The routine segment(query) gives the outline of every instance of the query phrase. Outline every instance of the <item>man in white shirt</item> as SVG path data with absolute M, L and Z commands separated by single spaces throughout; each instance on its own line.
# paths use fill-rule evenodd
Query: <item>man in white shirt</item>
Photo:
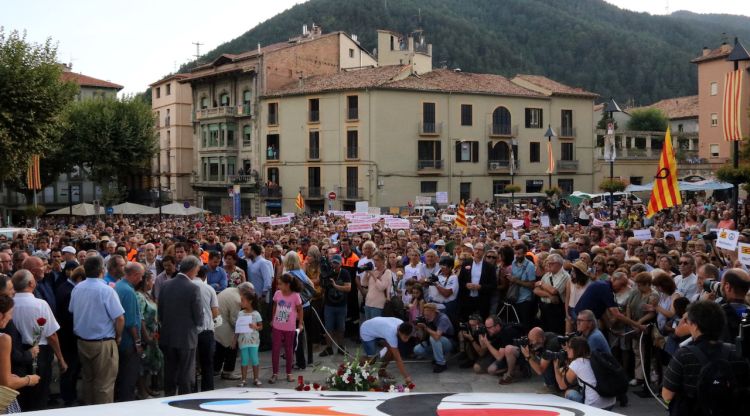
M 454 261 L 452 257 L 442 257 L 439 263 L 440 270 L 437 275 L 438 279 L 436 282 L 430 284 L 426 296 L 427 301 L 437 304 L 438 308 L 452 319 L 458 319 L 455 299 L 458 297 L 459 285 L 458 277 L 452 272 Z
M 201 370 L 201 391 L 208 391 L 214 389 L 214 380 L 213 376 L 214 366 L 213 361 L 215 352 L 214 329 L 214 320 L 219 314 L 219 309 L 218 298 L 215 290 L 206 283 L 207 267 L 203 266 L 198 274 L 191 280 L 200 288 L 200 295 L 203 312 L 203 323 L 198 329 L 197 359 Z
M 699 293 L 698 282 L 698 278 L 695 272 L 695 259 L 689 255 L 684 255 L 680 257 L 679 266 L 680 275 L 675 277 L 676 291 L 692 302 L 696 300 Z
M 425 263 L 419 265 L 420 273 L 418 277 L 421 283 L 430 278 L 431 275 L 436 275 L 441 271 L 440 266 L 438 263 L 439 258 L 437 252 L 432 249 L 425 251 Z
M 363 244 L 362 251 L 362 255 L 359 260 L 356 267 L 360 270 L 368 264 L 372 265 L 374 268 L 374 263 L 372 258 L 376 250 L 376 244 L 372 241 L 367 241 Z M 366 296 L 368 287 L 367 289 L 366 283 L 363 283 L 365 272 L 360 272 L 358 271 L 356 275 L 356 284 L 363 299 Z
M 360 327 L 360 336 L 365 355 L 373 361 L 377 358 L 377 352 L 383 343 L 387 351 L 381 369 L 386 367 L 391 358 L 395 360 L 400 372 L 405 379 L 405 384 L 410 384 L 412 380 L 406 369 L 398 347 L 399 340 L 407 343 L 414 329 L 410 323 L 404 323 L 401 319 L 390 317 L 376 317 L 364 322 Z
M 23 268 L 13 275 L 12 280 L 16 294 L 14 298 L 15 303 L 13 320 L 22 337 L 24 345 L 39 345 L 39 354 L 37 358 L 38 368 L 27 371 L 35 370 L 40 377 L 40 382 L 37 386 L 21 389 L 19 400 L 24 410 L 34 410 L 46 408 L 49 398 L 53 358 L 57 356 L 61 374 L 67 370 L 67 365 L 62 355 L 58 338 L 56 333 L 60 327 L 48 303 L 33 296 L 37 283 L 31 272 Z

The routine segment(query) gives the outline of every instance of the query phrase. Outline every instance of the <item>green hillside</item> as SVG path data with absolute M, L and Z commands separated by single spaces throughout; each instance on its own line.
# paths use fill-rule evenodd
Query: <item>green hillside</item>
M 668 16 L 655 16 L 623 10 L 601 0 L 311 0 L 283 12 L 206 54 L 200 61 L 208 61 L 223 53 L 234 53 L 285 40 L 300 33 L 302 24 L 317 23 L 326 32 L 340 30 L 356 34 L 364 47 L 372 52 L 376 45 L 376 29 L 389 29 L 405 33 L 420 26 L 433 47 L 434 66 L 460 67 L 463 71 L 495 73 L 510 76 L 520 73 L 541 74 L 571 85 L 584 87 L 605 97 L 614 96 L 618 101 L 644 105 L 668 97 L 696 94 L 696 68 L 689 61 L 700 54 L 702 47 L 717 47 L 725 36 L 730 42 L 734 35 L 744 40 L 750 39 L 750 18 L 730 15 L 701 15 L 679 11 Z M 195 65 L 190 62 L 183 70 Z

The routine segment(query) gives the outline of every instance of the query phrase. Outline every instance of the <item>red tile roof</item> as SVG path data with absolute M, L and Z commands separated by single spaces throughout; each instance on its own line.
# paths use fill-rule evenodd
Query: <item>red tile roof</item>
M 580 88 L 568 86 L 543 76 L 537 75 L 519 74 L 514 79 L 520 79 L 550 92 L 551 95 L 586 97 L 595 98 L 599 95 Z
M 392 81 L 399 75 L 408 70 L 409 66 L 394 65 L 388 66 L 341 71 L 331 74 L 321 75 L 305 78 L 301 81 L 295 81 L 285 85 L 276 90 L 270 91 L 265 95 L 268 97 L 311 94 L 330 91 L 337 91 L 381 87 Z
M 124 88 L 123 86 L 107 81 L 102 80 L 78 73 L 68 71 L 64 71 L 61 77 L 63 81 L 70 81 L 75 83 L 80 86 L 91 87 L 106 88 L 120 90 Z
M 697 118 L 699 114 L 698 95 L 693 96 L 677 97 L 662 100 L 648 106 L 642 107 L 639 109 L 651 108 L 655 108 L 664 112 L 669 119 Z M 636 110 L 640 108 L 629 109 L 629 111 Z
M 727 44 L 723 44 L 718 48 L 710 50 L 709 52 L 693 59 L 689 62 L 694 63 L 698 63 L 718 59 L 727 57 L 731 52 L 732 47 Z
M 383 86 L 389 89 L 402 89 L 426 91 L 446 92 L 514 96 L 543 97 L 539 93 L 515 84 L 503 76 L 491 74 L 480 74 L 463 72 L 445 69 L 437 69 L 424 74 L 412 75 L 404 79 L 389 83 Z

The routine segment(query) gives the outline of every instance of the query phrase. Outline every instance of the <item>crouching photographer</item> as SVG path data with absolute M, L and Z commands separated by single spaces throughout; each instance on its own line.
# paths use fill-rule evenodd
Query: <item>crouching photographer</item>
M 534 327 L 529 332 L 527 337 L 523 337 L 513 340 L 513 345 L 506 346 L 505 351 L 505 357 L 507 365 L 507 372 L 500 380 L 500 384 L 510 384 L 514 382 L 515 378 L 522 368 L 524 364 L 519 358 L 523 358 L 535 373 L 543 376 L 545 385 L 544 393 L 557 393 L 558 390 L 551 358 L 545 351 L 561 351 L 561 346 L 558 340 L 558 334 L 551 332 L 545 332 L 539 327 Z
M 459 348 L 463 356 L 459 364 L 459 368 L 471 368 L 474 364 L 481 356 L 481 347 L 479 343 L 480 326 L 482 332 L 486 334 L 486 328 L 482 324 L 482 318 L 476 314 L 471 314 L 466 322 L 461 322 L 457 325 L 459 326 L 458 335 Z
M 431 355 L 434 363 L 433 370 L 434 373 L 441 373 L 447 369 L 446 355 L 450 353 L 454 348 L 454 329 L 448 316 L 438 310 L 438 306 L 433 303 L 424 304 L 423 311 L 423 316 L 416 319 L 416 326 L 421 330 L 425 337 L 423 341 L 414 347 L 414 354 L 421 358 L 425 358 Z
M 565 398 L 577 402 L 605 410 L 612 410 L 616 401 L 615 397 L 602 397 L 597 390 L 597 382 L 590 358 L 591 351 L 587 339 L 576 335 L 568 340 L 563 350 L 558 353 L 551 353 L 554 364 L 554 373 L 557 384 L 561 390 L 565 391 Z

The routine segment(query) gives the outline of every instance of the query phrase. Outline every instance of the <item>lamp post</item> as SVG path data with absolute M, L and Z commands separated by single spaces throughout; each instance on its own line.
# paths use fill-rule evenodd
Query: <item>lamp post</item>
M 750 60 L 750 54 L 739 41 L 737 37 L 734 38 L 734 48 L 725 60 L 733 62 L 733 70 L 736 71 L 739 69 L 739 61 L 745 61 Z M 739 217 L 740 219 L 738 202 L 739 192 L 739 184 L 733 184 L 733 198 L 732 203 L 734 214 L 735 225 L 739 227 Z M 739 140 L 733 140 L 733 166 L 736 170 L 739 166 Z M 744 107 L 742 110 L 744 115 Z M 737 119 L 737 123 L 741 122 Z
M 548 129 L 543 136 L 548 138 L 548 156 L 550 159 L 548 162 L 548 188 L 552 190 L 552 173 L 553 173 L 551 168 L 553 155 L 551 152 L 552 147 L 551 146 L 551 141 L 552 137 L 557 136 L 549 124 Z
M 609 146 L 609 148 L 610 181 L 614 181 L 614 163 L 616 156 L 616 144 L 615 132 L 616 128 L 613 113 L 622 111 L 618 104 L 614 100 L 612 96 L 609 101 L 604 104 L 604 110 L 607 116 L 607 142 L 604 146 Z M 609 203 L 610 213 L 610 217 L 613 217 L 613 206 L 614 198 L 613 193 L 610 189 L 610 199 Z

